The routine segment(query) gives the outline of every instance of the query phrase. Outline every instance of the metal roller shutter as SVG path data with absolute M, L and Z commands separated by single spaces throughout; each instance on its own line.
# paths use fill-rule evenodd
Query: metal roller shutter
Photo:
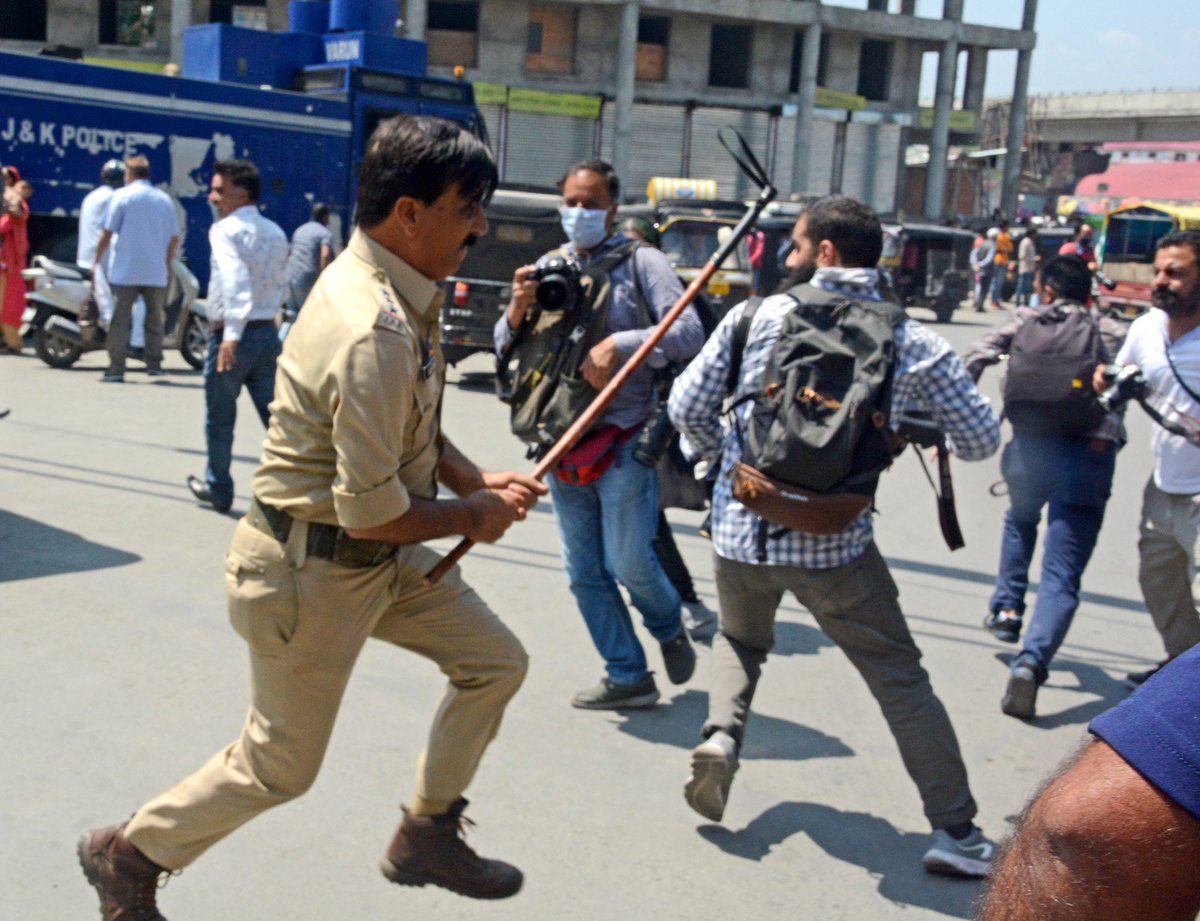
M 483 118 L 488 133 L 490 150 L 494 156 L 498 156 L 500 139 L 499 135 L 501 106 L 497 105 L 479 105 L 478 108 Z
M 621 177 L 628 199 L 643 199 L 648 181 L 655 176 L 682 177 L 681 169 L 685 120 L 683 107 L 678 106 L 634 104 L 631 121 L 632 149 L 628 176 Z M 615 120 L 615 103 L 609 102 L 604 106 L 600 157 L 610 163 L 613 159 L 613 132 Z
M 802 192 L 806 190 L 792 188 L 792 168 L 794 160 L 795 131 L 796 119 L 792 117 L 781 117 L 778 122 L 775 163 L 771 178 L 778 190 L 781 198 L 787 198 L 791 192 Z
M 551 188 L 555 186 L 571 163 L 592 156 L 594 131 L 594 121 L 589 119 L 510 111 L 508 118 L 508 146 L 505 181 Z
M 718 194 L 723 199 L 744 199 L 757 195 L 757 189 L 742 175 L 735 162 L 718 140 L 718 129 L 728 126 L 739 131 L 761 162 L 765 163 L 769 120 L 766 112 L 719 108 L 697 108 L 693 114 L 693 129 L 691 151 L 691 175 L 700 178 L 715 178 L 718 182 Z M 735 140 L 731 145 L 738 150 Z
M 832 170 L 832 160 L 836 125 L 829 121 L 815 119 L 813 123 L 813 136 L 810 157 L 808 188 L 804 191 L 811 194 L 823 195 L 829 193 Z

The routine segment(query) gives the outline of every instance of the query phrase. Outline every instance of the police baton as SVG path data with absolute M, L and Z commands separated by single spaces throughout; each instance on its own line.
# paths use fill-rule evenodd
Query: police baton
M 745 159 L 737 155 L 719 134 L 719 139 L 742 169 L 760 188 L 760 194 L 744 215 L 724 244 L 712 255 L 699 274 L 687 287 L 682 295 L 668 311 L 626 363 L 620 367 L 579 417 L 554 444 L 537 464 L 531 475 L 541 481 L 581 439 L 603 413 L 616 394 L 645 361 L 672 325 L 705 287 L 714 274 L 755 224 L 762 211 L 776 196 L 776 191 L 741 135 L 729 128 L 735 134 L 742 147 Z M 425 583 L 432 585 L 440 581 L 474 545 L 473 539 L 465 538 L 425 575 Z

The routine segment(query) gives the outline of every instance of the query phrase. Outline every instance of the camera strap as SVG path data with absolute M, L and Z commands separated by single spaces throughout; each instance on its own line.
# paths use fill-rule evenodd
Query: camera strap
M 948 548 L 952 551 L 963 548 L 965 543 L 957 517 L 955 499 L 950 469 L 949 454 L 943 438 L 939 443 L 937 449 L 937 457 L 940 488 L 935 484 L 918 445 L 913 447 L 926 478 L 934 492 L 937 502 L 939 525 Z
M 1176 380 L 1193 401 L 1200 405 L 1200 396 L 1192 388 L 1187 385 L 1178 371 L 1172 357 L 1169 343 L 1164 342 L 1164 353 L 1166 357 L 1170 368 Z

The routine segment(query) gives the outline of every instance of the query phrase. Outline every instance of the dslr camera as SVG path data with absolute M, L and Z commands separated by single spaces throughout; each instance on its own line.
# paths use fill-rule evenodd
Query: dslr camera
M 579 264 L 573 259 L 567 256 L 553 256 L 526 277 L 538 283 L 535 293 L 535 299 L 541 310 L 554 311 L 568 309 L 574 306 L 579 297 L 581 272 Z
M 1103 376 L 1110 385 L 1098 396 L 1098 401 L 1106 412 L 1113 412 L 1132 400 L 1142 400 L 1149 392 L 1149 385 L 1138 367 L 1131 365 L 1127 365 L 1118 369 L 1111 366 L 1105 370 Z

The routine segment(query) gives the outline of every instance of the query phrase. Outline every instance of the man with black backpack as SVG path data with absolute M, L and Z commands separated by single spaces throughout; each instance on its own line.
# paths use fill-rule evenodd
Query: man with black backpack
M 1035 285 L 1041 307 L 1018 307 L 1015 319 L 985 336 L 964 359 L 967 369 L 977 381 L 986 367 L 1008 355 L 1003 408 L 1015 434 L 1004 450 L 1001 466 L 1011 503 L 1005 518 L 999 567 L 984 626 L 1001 641 L 1015 643 L 1020 639 L 1028 580 L 1042 509 L 1048 506 L 1041 581 L 1030 628 L 1014 661 L 1001 706 L 1003 713 L 1026 720 L 1034 716 L 1038 687 L 1047 680 L 1049 663 L 1064 640 L 1078 606 L 1081 577 L 1093 551 L 1111 488 L 1117 451 L 1126 439 L 1121 413 L 1105 414 L 1091 385 L 1095 369 L 1117 354 L 1126 331 L 1124 324 L 1103 314 L 1098 319 L 1086 305 L 1090 295 L 1091 273 L 1085 261 L 1074 255 L 1056 257 L 1047 263 Z
M 800 216 L 792 232 L 788 292 L 734 307 L 673 387 L 668 408 L 691 453 L 721 459 L 714 491 L 712 534 L 721 626 L 713 642 L 713 675 L 703 741 L 694 751 L 685 796 L 692 809 L 715 822 L 723 816 L 756 684 L 772 643 L 776 610 L 786 592 L 792 593 L 856 667 L 879 703 L 935 832 L 922 863 L 930 871 L 975 877 L 987 874 L 995 847 L 971 821 L 977 812 L 954 730 L 932 687 L 898 602 L 898 590 L 872 537 L 871 504 L 878 475 L 890 461 L 894 425 L 908 410 L 926 411 L 946 435 L 950 449 L 966 460 L 985 459 L 999 446 L 998 420 L 946 341 L 879 299 L 875 266 L 883 246 L 879 218 L 864 203 L 835 195 L 815 202 Z M 720 411 L 728 399 L 732 404 L 732 425 L 723 430 Z
M 681 597 L 664 573 L 651 545 L 658 525 L 657 470 L 634 460 L 636 438 L 660 403 L 655 370 L 693 357 L 705 337 L 695 310 L 689 307 L 667 332 L 648 361 L 615 396 L 598 422 L 556 467 L 549 481 L 567 576 L 591 638 L 606 663 L 606 674 L 597 685 L 575 694 L 572 705 L 590 710 L 654 706 L 660 695 L 618 585 L 623 585 L 651 635 L 659 642 L 668 678 L 675 684 L 685 683 L 695 671 L 695 654 L 681 620 Z M 502 378 L 513 353 L 518 351 L 516 374 L 507 397 L 513 408 L 512 429 L 538 454 L 551 445 L 581 413 L 683 293 L 678 279 L 663 253 L 615 232 L 620 180 L 609 164 L 591 159 L 574 164 L 563 177 L 561 217 L 568 244 L 514 273 L 512 300 L 494 328 Z

